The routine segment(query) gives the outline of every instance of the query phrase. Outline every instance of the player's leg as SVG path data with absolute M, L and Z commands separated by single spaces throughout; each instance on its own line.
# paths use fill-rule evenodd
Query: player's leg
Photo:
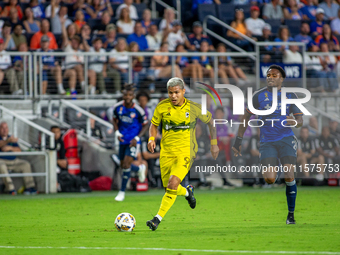
M 115 198 L 116 201 L 123 201 L 125 198 L 125 191 L 127 183 L 130 177 L 130 171 L 131 171 L 130 167 L 132 160 L 133 162 L 133 157 L 129 156 L 131 157 L 126 158 L 127 155 L 129 155 L 129 150 L 130 152 L 129 145 L 120 144 L 119 147 L 119 154 L 118 156 L 120 160 L 122 172 L 122 181 L 120 190 Z M 131 161 L 129 165 L 129 163 L 130 159 Z
M 58 65 L 59 66 L 55 66 L 52 70 L 53 75 L 56 81 L 58 88 L 58 93 L 63 95 L 63 94 L 67 93 L 66 92 L 63 86 L 62 81 L 62 71 L 60 66 Z
M 131 171 L 136 172 L 138 172 L 138 178 L 141 183 L 142 183 L 145 181 L 147 169 L 146 164 L 143 163 L 142 160 L 140 152 L 140 144 L 136 144 L 138 145 L 135 147 L 130 147 L 130 155 L 136 159 L 131 163 Z M 139 154 L 139 158 L 138 156 Z
M 275 145 L 271 142 L 266 142 L 268 143 L 261 143 L 259 150 L 260 152 L 260 160 L 262 167 L 262 174 L 266 183 L 271 184 L 275 183 L 277 172 L 276 173 L 275 168 L 277 165 L 277 161 L 278 153 Z

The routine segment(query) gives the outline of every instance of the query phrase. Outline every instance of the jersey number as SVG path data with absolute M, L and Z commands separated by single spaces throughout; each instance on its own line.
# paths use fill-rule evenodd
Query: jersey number
M 130 151 L 132 157 L 136 157 L 137 150 L 136 147 L 132 147 L 131 146 Z

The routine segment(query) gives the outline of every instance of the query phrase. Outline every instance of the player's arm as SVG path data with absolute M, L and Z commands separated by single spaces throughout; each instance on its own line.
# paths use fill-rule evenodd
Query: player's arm
M 296 115 L 295 118 L 291 116 L 287 116 L 286 119 L 287 117 L 287 125 L 293 126 L 297 123 L 298 124 L 294 127 L 296 128 L 300 128 L 303 124 L 303 120 L 302 115 Z
M 211 140 L 211 149 L 210 149 L 212 157 L 216 160 L 216 157 L 217 159 L 219 153 L 219 149 L 217 143 L 217 139 L 216 128 L 214 126 L 214 121 L 212 117 L 209 122 L 207 124 L 209 128 Z
M 155 139 L 156 135 L 157 137 L 158 127 L 162 120 L 162 113 L 161 113 L 159 105 L 157 105 L 157 106 L 154 111 L 154 112 L 149 129 L 149 133 L 148 150 L 152 153 L 154 153 L 154 150 L 156 146 Z
M 237 157 L 238 155 L 242 156 L 241 151 L 241 145 L 243 137 L 243 136 L 245 132 L 248 127 L 248 122 L 252 114 L 247 110 L 246 111 L 244 115 L 243 115 L 241 119 L 242 121 L 245 125 L 240 125 L 238 130 L 238 134 L 235 141 L 233 146 L 232 149 L 234 153 L 234 156 Z

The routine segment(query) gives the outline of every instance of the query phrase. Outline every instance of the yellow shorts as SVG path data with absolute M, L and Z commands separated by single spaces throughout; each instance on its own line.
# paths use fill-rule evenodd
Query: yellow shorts
M 161 156 L 160 159 L 160 166 L 161 176 L 162 182 L 164 187 L 167 187 L 169 180 L 170 176 L 173 175 L 177 177 L 182 181 L 188 173 L 194 160 L 195 159 L 189 156 L 191 155 L 183 155 L 179 156 Z

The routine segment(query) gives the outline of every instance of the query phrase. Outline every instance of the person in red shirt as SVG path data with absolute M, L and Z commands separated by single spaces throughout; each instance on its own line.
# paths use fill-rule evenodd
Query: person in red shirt
M 41 23 L 41 29 L 39 32 L 35 33 L 31 39 L 30 46 L 31 49 L 34 50 L 41 48 L 40 44 L 41 38 L 43 35 L 47 35 L 50 38 L 50 42 L 49 49 L 54 49 L 52 50 L 58 49 L 58 46 L 55 39 L 54 34 L 49 31 L 50 29 L 50 24 L 48 20 L 47 19 L 43 19 Z
M 19 4 L 18 5 L 18 0 L 10 0 L 9 3 L 9 5 L 4 7 L 3 11 L 2 11 L 0 16 L 3 17 L 9 17 L 11 8 L 15 8 L 17 10 L 19 19 L 22 20 L 23 16 L 23 13 L 21 8 Z

